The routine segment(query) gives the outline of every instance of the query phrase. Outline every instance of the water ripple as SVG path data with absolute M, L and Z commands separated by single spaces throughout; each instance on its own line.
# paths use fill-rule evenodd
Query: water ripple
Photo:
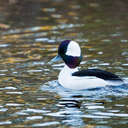
M 25 118 L 27 119 L 25 120 L 36 120 L 44 118 L 41 116 L 30 116 Z
M 22 112 L 29 113 L 29 112 L 36 113 L 45 113 L 49 112 L 49 111 L 37 109 L 33 109 L 29 108 L 27 109 L 22 111 Z
M 120 113 L 119 114 L 115 113 L 101 112 L 96 112 L 92 114 L 98 115 L 101 116 L 99 115 L 104 116 L 109 116 L 112 117 L 110 116 L 119 117 L 128 117 L 128 114 L 124 114 Z
M 6 106 L 12 106 L 16 107 L 20 106 L 24 106 L 24 104 L 12 103 L 7 103 Z
M 10 121 L 2 121 L 1 120 L 0 125 L 8 125 L 13 123 Z
M 0 108 L 0 112 L 5 112 L 9 109 L 6 108 Z
M 4 48 L 10 46 L 10 44 L 0 44 L 0 48 Z
M 43 127 L 50 126 L 59 125 L 60 123 L 56 121 L 52 121 L 54 122 L 49 122 L 41 123 L 33 124 L 32 127 Z

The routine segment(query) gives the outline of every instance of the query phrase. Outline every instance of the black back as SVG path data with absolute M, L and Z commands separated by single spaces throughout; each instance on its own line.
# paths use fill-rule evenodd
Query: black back
M 105 70 L 95 69 L 86 69 L 88 70 L 84 70 L 78 71 L 73 73 L 72 76 L 84 77 L 85 76 L 93 76 L 106 80 L 115 80 L 124 81 L 116 75 L 110 72 L 104 71 Z

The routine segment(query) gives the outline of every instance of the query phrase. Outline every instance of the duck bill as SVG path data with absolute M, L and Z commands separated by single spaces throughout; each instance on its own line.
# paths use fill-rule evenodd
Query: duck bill
M 52 59 L 50 59 L 52 60 L 48 63 L 51 64 L 58 61 L 62 60 L 62 58 L 58 55 Z

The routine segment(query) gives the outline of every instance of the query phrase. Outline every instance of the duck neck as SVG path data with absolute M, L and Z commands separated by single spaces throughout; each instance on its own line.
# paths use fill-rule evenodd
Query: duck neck
M 65 65 L 62 71 L 64 72 L 62 73 L 66 73 L 68 75 L 72 75 L 72 73 L 73 73 L 77 71 L 78 71 L 78 67 L 74 68 L 70 68 L 66 65 Z
M 59 74 L 58 79 L 58 80 L 61 85 L 65 85 L 65 83 L 67 83 L 71 77 L 72 75 L 72 73 L 77 72 L 75 71 L 79 71 L 78 70 L 77 66 L 76 68 L 69 68 L 66 64 Z

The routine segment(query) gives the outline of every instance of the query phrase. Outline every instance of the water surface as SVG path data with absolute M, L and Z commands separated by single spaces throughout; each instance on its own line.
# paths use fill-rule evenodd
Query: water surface
M 81 65 L 82 68 L 98 68 L 113 72 L 127 81 L 128 77 L 128 33 L 127 29 L 128 23 L 128 5 L 126 0 L 112 0 L 103 1 L 101 0 L 95 1 L 85 0 L 87 1 L 49 0 L 1 0 L 0 3 L 0 78 L 0 127 L 10 127 L 14 128 L 21 127 L 62 127 L 66 128 L 70 127 L 91 128 L 128 128 L 128 84 L 115 87 L 109 87 L 79 91 L 74 91 L 65 89 L 58 84 L 57 79 L 58 74 L 63 67 L 63 62 L 50 65 L 48 63 L 57 53 L 57 48 L 60 42 L 65 39 L 72 39 L 78 42 L 82 48 L 83 58 Z

